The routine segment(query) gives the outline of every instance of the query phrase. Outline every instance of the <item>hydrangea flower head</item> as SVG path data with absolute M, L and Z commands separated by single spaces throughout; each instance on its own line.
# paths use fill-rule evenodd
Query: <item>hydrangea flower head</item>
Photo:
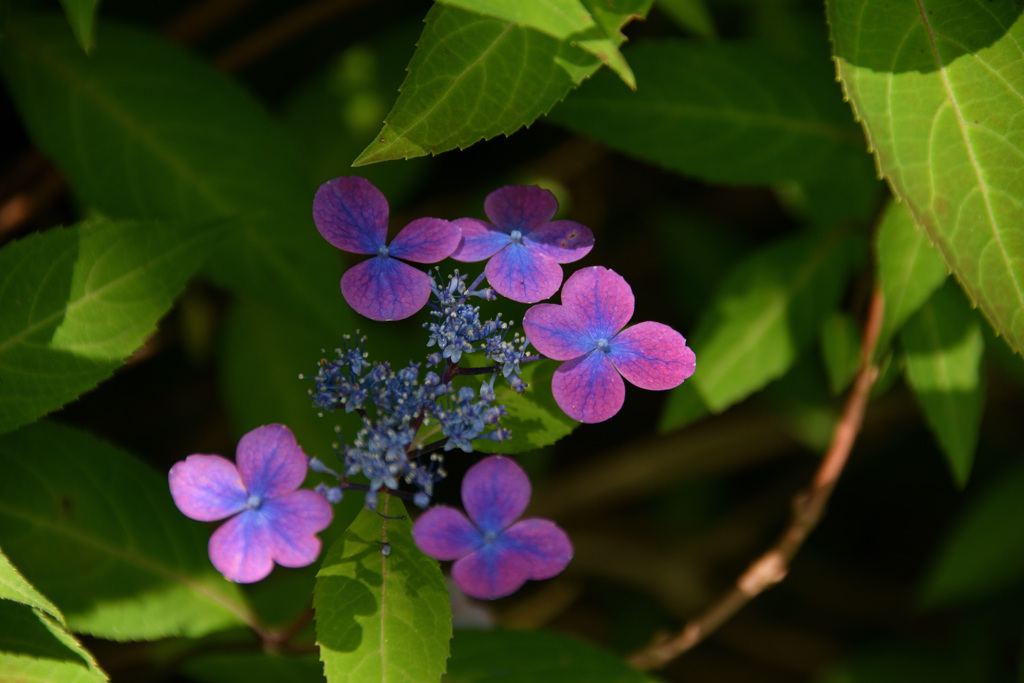
M 435 263 L 449 256 L 458 247 L 461 237 L 460 228 L 451 222 L 435 218 L 419 218 L 406 225 L 390 243 L 386 243 L 389 207 L 385 196 L 368 181 L 359 176 L 336 178 L 321 185 L 315 195 L 313 206 L 314 223 L 322 236 L 334 246 L 345 251 L 373 256 L 346 271 L 341 280 L 341 290 L 345 299 L 354 310 L 370 319 L 383 321 L 407 318 L 423 308 L 430 295 L 430 279 L 427 274 L 403 262 Z
M 462 230 L 463 240 L 451 258 L 459 261 L 472 262 L 489 259 L 485 269 L 487 280 L 493 289 L 507 298 L 524 303 L 535 303 L 552 297 L 561 285 L 563 275 L 560 264 L 573 262 L 585 256 L 593 246 L 594 236 L 586 226 L 570 220 L 551 221 L 559 206 L 552 193 L 537 186 L 505 186 L 488 194 L 484 204 L 485 212 L 491 223 L 473 218 L 464 218 L 454 221 Z
M 424 553 L 439 560 L 453 560 L 452 577 L 461 590 L 471 597 L 482 599 L 495 599 L 512 594 L 528 580 L 548 579 L 560 573 L 572 558 L 573 548 L 565 532 L 549 520 L 531 518 L 517 521 L 529 503 L 532 488 L 524 471 L 511 459 L 500 456 L 490 456 L 471 467 L 462 481 L 462 500 L 468 515 L 448 506 L 435 506 L 418 517 L 412 532 L 415 542 Z
M 568 416 L 585 423 L 601 422 L 615 415 L 623 405 L 625 394 L 624 378 L 640 388 L 658 390 L 674 388 L 692 375 L 695 369 L 695 355 L 681 334 L 660 322 L 645 322 L 623 329 L 633 315 L 635 298 L 626 280 L 610 269 L 594 266 L 576 272 L 567 279 L 561 293 L 562 305 L 539 304 L 530 308 L 524 316 L 523 326 L 529 340 L 540 353 L 555 360 L 566 361 L 557 368 L 552 378 L 552 391 L 557 403 Z
M 169 474 L 170 491 L 176 505 L 186 516 L 199 521 L 217 521 L 231 517 L 213 533 L 209 542 L 209 554 L 214 567 L 232 582 L 247 583 L 259 581 L 269 575 L 275 563 L 287 567 L 301 567 L 311 564 L 319 555 L 322 544 L 315 534 L 325 529 L 330 524 L 333 513 L 330 503 L 320 494 L 310 490 L 297 490 L 306 476 L 307 459 L 290 430 L 283 425 L 273 424 L 255 429 L 242 437 L 236 451 L 237 465 L 219 455 L 193 454 L 172 467 Z

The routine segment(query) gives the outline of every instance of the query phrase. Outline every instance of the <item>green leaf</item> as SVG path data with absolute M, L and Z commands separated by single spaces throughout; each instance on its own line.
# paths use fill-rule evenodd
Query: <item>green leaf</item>
M 438 0 L 426 15 L 426 23 L 397 100 L 378 136 L 352 163 L 357 166 L 401 158 L 406 159 L 465 147 L 500 134 L 508 135 L 538 118 L 605 62 L 629 84 L 633 77 L 617 48 L 624 38 L 618 30 L 630 20 L 645 15 L 653 0 L 621 0 L 614 4 L 577 0 L 523 0 L 513 3 L 498 0 Z
M 203 656 L 190 657 L 182 668 L 182 672 L 190 678 L 203 683 L 251 683 L 255 681 L 286 681 L 290 683 L 322 683 L 324 678 L 322 665 L 315 654 L 300 656 L 289 656 L 267 653 L 239 653 L 237 654 L 215 654 Z
M 220 226 L 191 223 L 138 223 L 98 220 L 34 234 L 0 249 L 0 434 L 28 423 L 73 400 L 111 375 L 156 329 L 157 322 L 166 313 L 192 274 L 226 234 Z
M 504 404 L 508 413 L 501 421 L 502 427 L 511 430 L 511 438 L 500 442 L 483 439 L 474 440 L 474 447 L 477 452 L 512 454 L 522 453 L 550 445 L 573 431 L 580 424 L 566 415 L 554 400 L 551 390 L 551 378 L 559 363 L 547 361 L 527 364 L 523 369 L 523 378 L 529 386 L 525 393 L 517 394 L 501 376 L 495 382 L 496 404 Z
M 334 459 L 332 444 L 339 441 L 333 427 L 340 422 L 344 433 L 353 434 L 362 426 L 358 414 L 341 411 L 320 416 L 309 395 L 322 351 L 339 345 L 342 341 L 320 328 L 307 326 L 291 320 L 283 313 L 251 301 L 240 301 L 229 313 L 225 323 L 221 359 L 222 383 L 228 408 L 238 432 L 243 433 L 264 424 L 283 423 L 289 426 L 308 455 L 317 457 L 328 464 Z M 253 368 L 260 368 L 260 373 L 253 373 Z
M 75 37 L 81 47 L 87 54 L 92 52 L 94 45 L 94 25 L 96 10 L 100 0 L 60 0 L 65 12 L 66 18 L 71 27 Z
M 875 355 L 879 356 L 887 350 L 894 334 L 900 330 L 907 319 L 917 311 L 942 284 L 949 273 L 938 251 L 931 246 L 925 233 L 917 227 L 909 210 L 901 203 L 891 201 L 886 208 L 876 233 L 875 250 L 878 267 L 878 279 L 884 298 L 883 320 Z
M 882 172 L 973 299 L 1014 350 L 1024 351 L 1024 209 L 1024 176 L 1018 172 L 1024 151 L 1024 125 L 1020 73 L 1024 66 L 1024 22 L 1021 4 L 1013 0 L 972 3 L 932 0 L 908 3 L 879 0 L 829 0 L 828 8 L 838 72 L 857 117 L 861 120 Z
M 65 620 L 63 615 L 58 608 L 33 586 L 23 576 L 0 549 L 0 599 L 12 600 L 38 609 L 47 613 L 63 624 Z
M 683 386 L 672 391 L 661 420 L 661 430 L 674 429 L 700 414 L 700 403 L 717 414 L 782 376 L 814 340 L 826 318 L 836 307 L 852 268 L 862 257 L 864 246 L 859 238 L 832 231 L 823 235 L 800 236 L 776 243 L 746 258 L 729 272 L 688 342 L 696 353 L 697 365 L 695 373 Z
M 155 218 L 171 220 L 236 217 L 241 230 L 208 265 L 211 278 L 247 296 L 263 298 L 298 317 L 310 317 L 333 329 L 340 307 L 337 297 L 340 269 L 335 250 L 320 238 L 310 218 L 311 196 L 294 154 L 281 130 L 236 82 L 156 34 L 105 23 L 98 28 L 103 49 L 86 58 L 55 17 L 36 16 L 12 22 L 9 38 L 0 46 L 0 67 L 33 140 L 60 166 L 77 196 L 113 218 Z
M 1017 462 L 1010 471 L 1002 473 L 972 502 L 947 536 L 923 583 L 922 599 L 927 606 L 936 607 L 988 597 L 1012 585 L 1019 585 L 1024 577 L 1024 526 L 1019 522 L 1024 516 L 1024 462 Z
M 817 180 L 845 164 L 869 166 L 863 140 L 840 100 L 834 83 L 810 62 L 785 59 L 767 52 L 763 46 L 725 43 L 703 44 L 668 39 L 645 41 L 625 51 L 637 75 L 638 91 L 627 92 L 605 74 L 599 74 L 550 113 L 549 120 L 596 139 L 611 147 L 676 172 L 715 182 L 740 183 L 772 183 L 787 179 Z
M 656 679 L 632 668 L 620 659 L 595 647 L 565 636 L 543 631 L 481 630 L 459 630 L 452 642 L 452 655 L 444 681 L 448 683 L 487 683 L 498 680 L 514 683 L 574 683 L 581 680 L 590 683 L 655 683 Z
M 715 27 L 704 0 L 657 0 L 655 7 L 670 17 L 680 27 L 702 38 L 714 38 L 716 34 Z
M 5 600 L 0 600 L 0 680 L 15 682 L 30 681 L 40 683 L 100 683 L 108 680 L 87 650 L 58 623 L 46 614 L 28 606 Z
M 436 561 L 424 555 L 413 543 L 410 524 L 400 500 L 384 494 L 377 513 L 365 510 L 329 550 L 320 570 L 314 595 L 318 643 L 326 677 L 330 682 L 437 681 L 445 669 L 451 635 L 451 614 L 447 589 Z M 390 544 L 389 555 L 382 554 L 382 542 Z
M 825 321 L 822 327 L 822 356 L 829 383 L 830 392 L 834 395 L 838 395 L 849 386 L 857 372 L 860 359 L 860 346 L 861 336 L 859 326 L 852 316 L 840 311 L 835 311 Z
M 963 487 L 969 476 L 977 443 L 984 400 L 984 388 L 981 374 L 984 340 L 980 323 L 954 283 L 950 282 L 932 296 L 906 324 L 900 336 L 906 364 L 906 378 L 924 412 L 927 421 L 947 457 L 956 481 Z
M 126 453 L 87 434 L 52 423 L 39 423 L 0 437 L 0 543 L 13 563 L 62 610 L 72 630 L 114 640 L 154 639 L 175 635 L 194 637 L 254 621 L 236 586 L 226 581 L 210 565 L 206 551 L 209 529 L 180 515 L 171 499 L 165 475 L 156 473 Z

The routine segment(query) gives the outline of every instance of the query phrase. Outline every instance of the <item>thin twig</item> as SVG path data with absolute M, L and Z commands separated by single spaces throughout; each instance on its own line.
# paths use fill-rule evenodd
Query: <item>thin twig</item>
M 877 289 L 873 294 L 864 327 L 859 369 L 843 413 L 834 430 L 832 441 L 808 489 L 793 500 L 792 520 L 775 545 L 760 557 L 738 578 L 736 585 L 701 614 L 690 621 L 677 635 L 659 638 L 645 648 L 633 654 L 630 659 L 630 664 L 643 671 L 662 667 L 703 640 L 763 591 L 783 580 L 794 557 L 810 533 L 818 524 L 837 481 L 846 463 L 862 424 L 870 390 L 877 377 L 878 369 L 871 361 L 881 325 L 884 302 L 882 294 Z

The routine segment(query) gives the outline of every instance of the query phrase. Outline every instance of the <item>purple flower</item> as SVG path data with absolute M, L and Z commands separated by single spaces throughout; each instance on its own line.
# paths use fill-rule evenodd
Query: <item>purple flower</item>
M 501 456 L 490 456 L 468 469 L 462 483 L 462 501 L 470 517 L 451 507 L 435 506 L 417 518 L 412 534 L 415 542 L 424 553 L 439 560 L 453 560 L 452 577 L 461 590 L 471 597 L 482 599 L 495 599 L 512 594 L 528 580 L 548 579 L 560 573 L 572 558 L 573 548 L 565 532 L 553 523 L 543 519 L 527 519 L 516 521 L 526 509 L 532 491 L 526 473 L 512 460 Z
M 314 198 L 313 215 L 316 228 L 329 243 L 344 251 L 375 256 L 349 269 L 341 278 L 341 288 L 344 298 L 354 310 L 368 318 L 381 321 L 402 319 L 413 315 L 425 305 L 430 295 L 429 275 L 397 259 L 423 263 L 435 263 L 451 255 L 460 242 L 461 232 L 456 224 L 437 218 L 420 218 L 410 223 L 397 234 L 390 245 L 386 244 L 389 207 L 384 195 L 367 180 L 354 176 L 337 178 L 321 185 Z
M 193 454 L 172 467 L 169 474 L 170 491 L 176 505 L 186 516 L 199 521 L 215 521 L 232 517 L 214 532 L 209 542 L 209 554 L 214 567 L 230 580 L 241 583 L 259 582 L 271 572 L 274 562 L 284 567 L 301 567 L 311 564 L 321 552 L 321 541 L 314 535 L 330 525 L 333 512 L 331 506 L 323 496 L 311 490 L 297 490 L 306 476 L 307 459 L 291 431 L 283 425 L 273 424 L 255 429 L 243 436 L 238 445 L 236 455 L 238 466 L 220 455 Z
M 557 368 L 552 379 L 552 391 L 557 403 L 567 415 L 582 422 L 591 423 L 604 421 L 617 413 L 624 402 L 625 388 L 622 377 L 642 389 L 666 390 L 677 386 L 694 373 L 695 355 L 681 334 L 661 323 L 644 322 L 622 330 L 634 313 L 634 296 L 627 282 L 612 270 L 596 266 L 577 271 L 567 279 L 561 293 L 562 305 L 542 304 L 531 307 L 524 316 L 523 326 L 529 340 L 540 353 L 555 360 L 568 361 Z
M 559 264 L 573 262 L 585 256 L 593 246 L 594 238 L 592 232 L 581 224 L 569 220 L 550 221 L 557 211 L 559 205 L 552 192 L 533 186 L 505 186 L 488 194 L 484 204 L 485 213 L 493 224 L 475 218 L 464 218 L 453 221 L 462 229 L 463 242 L 451 256 L 457 261 L 472 262 L 490 259 L 485 268 L 486 279 L 496 292 L 510 299 L 525 303 L 533 303 L 544 300 L 555 294 L 562 282 L 562 270 Z

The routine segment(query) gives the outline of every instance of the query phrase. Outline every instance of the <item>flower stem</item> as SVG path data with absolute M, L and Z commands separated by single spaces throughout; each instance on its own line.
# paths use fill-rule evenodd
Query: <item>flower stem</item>
M 701 614 L 694 618 L 676 635 L 659 637 L 646 647 L 633 654 L 629 660 L 631 665 L 642 670 L 658 669 L 701 642 L 764 590 L 782 581 L 788 572 L 790 564 L 808 536 L 821 520 L 827 503 L 844 468 L 862 424 L 870 391 L 878 375 L 878 368 L 872 360 L 882 321 L 884 298 L 877 288 L 872 295 L 864 327 L 860 355 L 860 366 L 843 412 L 834 430 L 831 443 L 808 489 L 795 497 L 790 522 L 774 546 L 754 561 L 737 580 L 734 586 Z

